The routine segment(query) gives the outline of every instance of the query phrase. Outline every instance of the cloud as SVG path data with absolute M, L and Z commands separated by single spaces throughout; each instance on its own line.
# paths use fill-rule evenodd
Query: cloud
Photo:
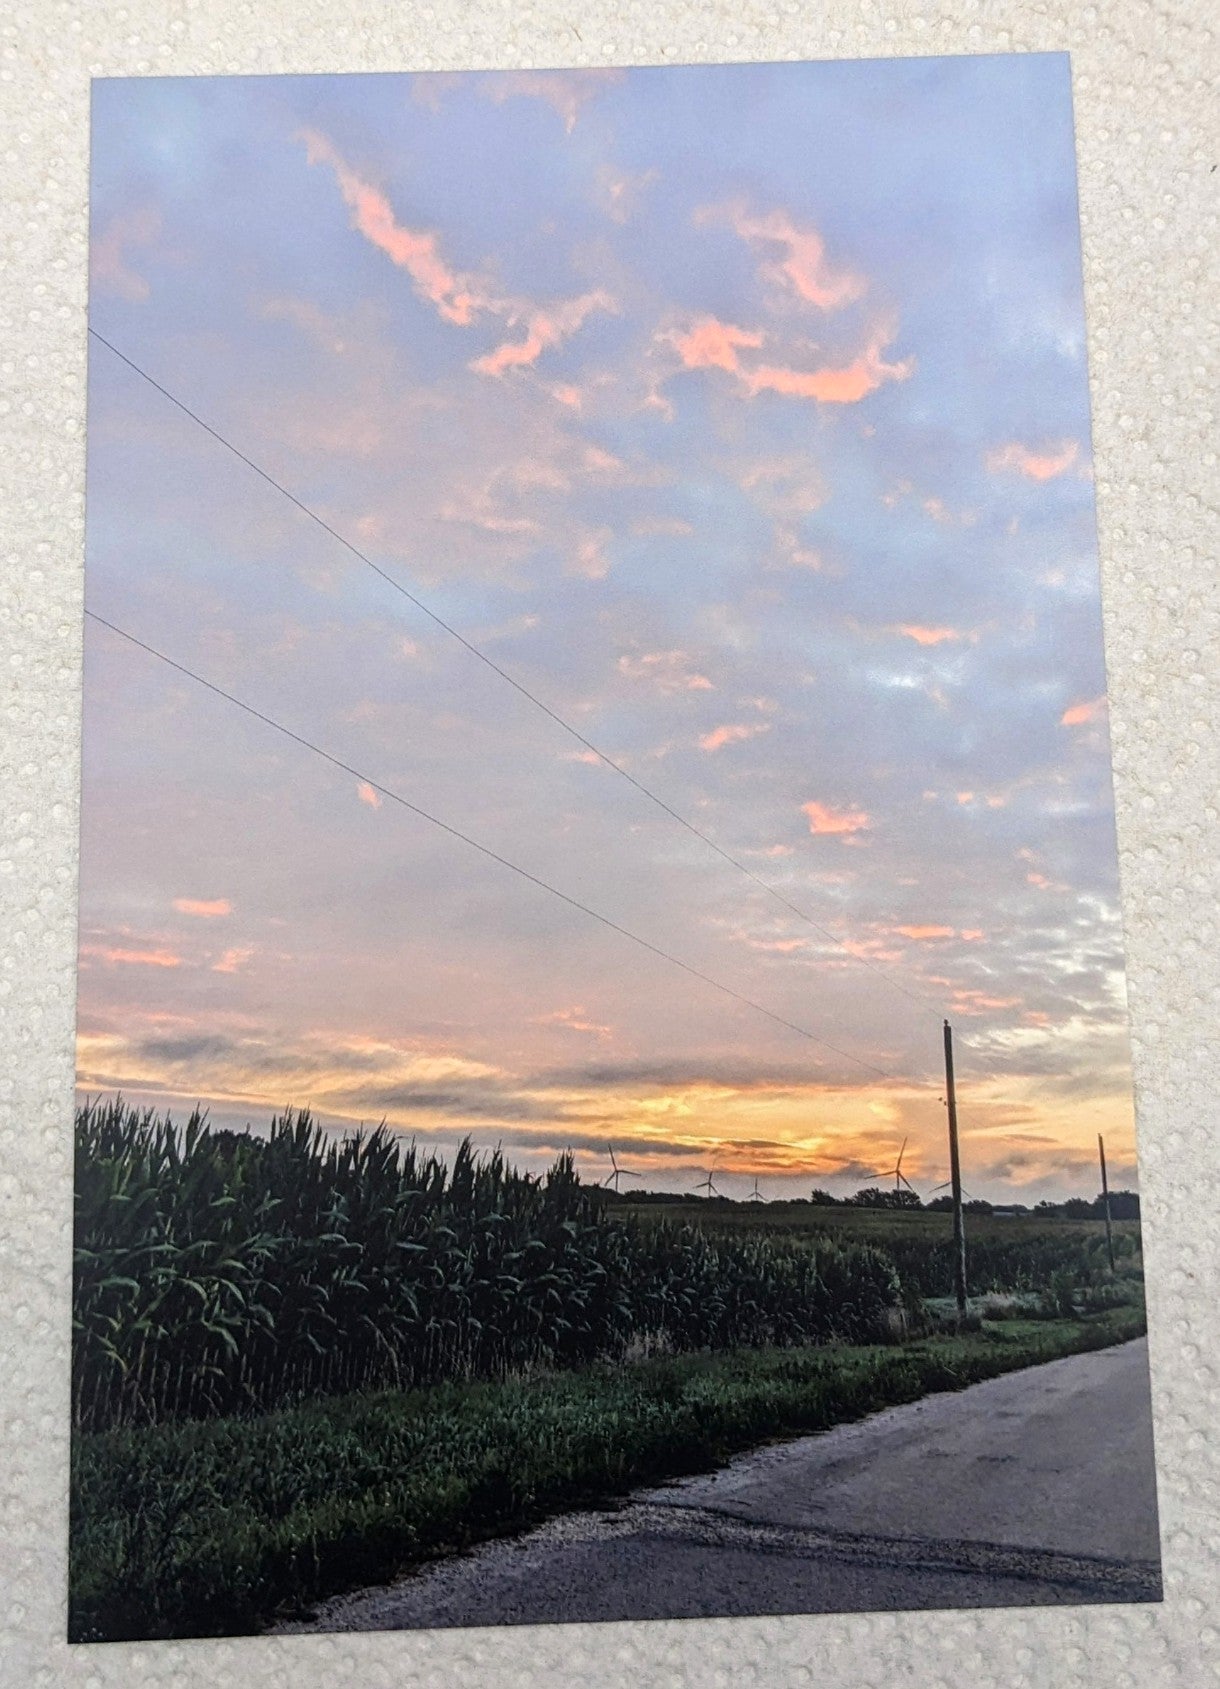
M 912 940 L 946 939 L 955 936 L 955 930 L 952 926 L 934 925 L 898 925 L 888 930 Z
M 808 819 L 810 833 L 815 836 L 826 835 L 852 836 L 871 827 L 871 819 L 866 812 L 855 810 L 836 810 L 815 800 L 811 800 L 800 807 Z
M 654 167 L 634 176 L 605 163 L 597 171 L 597 184 L 600 201 L 608 216 L 616 223 L 625 224 L 633 215 L 645 189 L 658 179 L 659 173 Z
M 713 683 L 693 666 L 689 654 L 679 649 L 629 654 L 618 657 L 617 670 L 629 679 L 651 681 L 662 694 L 670 695 L 683 691 L 701 691 L 713 689 Z
M 186 898 L 173 899 L 173 908 L 180 913 L 201 918 L 216 918 L 229 915 L 232 911 L 232 903 L 227 899 L 206 900 Z
M 1078 442 L 1069 439 L 1034 451 L 1015 441 L 992 450 L 986 454 L 986 468 L 993 473 L 1015 472 L 1035 481 L 1043 482 L 1055 478 L 1064 473 L 1076 462 L 1079 451 Z
M 150 284 L 128 263 L 125 249 L 131 246 L 149 246 L 156 240 L 161 228 L 161 215 L 153 208 L 143 207 L 113 216 L 103 232 L 93 240 L 90 251 L 90 274 L 93 284 L 121 297 L 130 303 L 141 303 L 150 296 Z
M 609 573 L 610 561 L 606 554 L 606 547 L 613 535 L 608 527 L 586 533 L 578 539 L 568 567 L 568 572 L 587 580 L 595 581 L 603 579 Z
M 1065 709 L 1061 717 L 1061 725 L 1070 727 L 1089 724 L 1099 719 L 1105 712 L 1107 699 L 1104 694 L 1089 701 L 1077 703 Z
M 755 493 L 770 513 L 797 516 L 811 513 L 825 503 L 828 494 L 825 482 L 806 456 L 800 454 L 752 461 L 740 471 L 740 484 L 743 490 Z
M 562 119 L 566 133 L 571 134 L 577 123 L 582 107 L 601 93 L 623 80 L 626 72 L 616 69 L 582 69 L 573 71 L 511 71 L 485 76 L 480 83 L 480 91 L 484 97 L 498 104 L 515 97 L 538 99 L 551 107 Z
M 603 1039 L 611 1037 L 613 1029 L 608 1025 L 599 1023 L 591 1019 L 583 1006 L 576 1005 L 568 1008 L 562 1008 L 534 1018 L 534 1024 L 543 1025 L 556 1025 L 571 1031 L 593 1035 Z
M 868 287 L 864 277 L 833 269 L 826 259 L 823 237 L 811 226 L 799 226 L 786 211 L 778 209 L 765 214 L 752 214 L 742 201 L 701 209 L 695 213 L 696 224 L 724 222 L 745 242 L 767 255 L 761 271 L 764 278 L 806 303 L 825 311 L 835 310 L 859 298 Z
M 615 301 L 604 290 L 596 290 L 569 301 L 534 311 L 528 318 L 525 338 L 518 342 L 504 342 L 490 353 L 472 362 L 471 368 L 480 373 L 496 377 L 502 376 L 507 369 L 532 366 L 546 349 L 556 346 L 576 332 L 593 311 L 612 312 L 616 310 Z
M 382 808 L 382 799 L 379 793 L 368 782 L 360 781 L 357 787 L 357 796 L 361 802 L 376 810 Z
M 91 944 L 81 946 L 81 955 L 93 957 L 113 965 L 147 966 L 160 968 L 175 969 L 183 965 L 183 959 L 165 947 L 138 949 Z
M 235 974 L 254 953 L 252 948 L 248 947 L 243 948 L 235 947 L 226 950 L 217 962 L 213 964 L 211 971 L 223 974 Z
M 416 230 L 399 223 L 384 192 L 359 177 L 340 156 L 328 138 L 316 131 L 306 130 L 302 132 L 310 165 L 325 163 L 332 169 L 351 214 L 353 227 L 411 276 L 417 293 L 435 306 L 442 319 L 466 327 L 481 313 L 492 305 L 480 281 L 451 269 L 441 255 L 437 236 L 430 231 Z
M 948 626 L 941 627 L 925 626 L 917 624 L 899 624 L 888 630 L 904 636 L 923 646 L 935 646 L 945 642 L 961 640 L 964 636 L 959 630 Z
M 772 365 L 757 366 L 744 373 L 742 379 L 751 397 L 769 390 L 785 396 L 813 399 L 821 403 L 849 404 L 858 402 L 889 381 L 904 381 L 914 372 L 915 362 L 913 358 L 887 363 L 882 354 L 895 336 L 891 327 L 877 327 L 862 352 L 846 366 L 804 370 Z
M 739 372 L 739 349 L 760 349 L 764 338 L 761 332 L 746 330 L 708 315 L 700 319 L 684 334 L 672 332 L 664 336 L 678 353 L 684 367 L 688 369 L 719 368 L 731 373 Z
M 747 740 L 769 730 L 770 723 L 758 723 L 754 724 L 728 724 L 720 726 L 700 737 L 699 742 L 700 748 L 706 752 L 714 752 L 729 744 Z
M 846 365 L 804 369 L 774 363 L 746 365 L 739 354 L 761 350 L 766 338 L 761 331 L 747 330 L 709 315 L 696 320 L 686 331 L 665 330 L 656 339 L 673 347 L 685 369 L 717 368 L 735 376 L 746 396 L 755 397 L 764 392 L 837 404 L 856 403 L 889 381 L 906 381 L 916 368 L 913 358 L 888 363 L 883 355 L 896 333 L 891 324 L 880 324 L 873 329 L 862 351 Z

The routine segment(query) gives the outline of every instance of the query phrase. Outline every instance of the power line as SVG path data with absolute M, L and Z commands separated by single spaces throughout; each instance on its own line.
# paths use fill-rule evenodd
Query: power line
M 869 968 L 913 1001 L 934 1006 L 930 996 L 909 987 L 887 969 L 849 949 L 844 942 L 671 805 L 596 744 L 377 563 L 150 374 L 91 326 L 88 332 L 111 353 L 304 514 L 500 678 L 647 799 L 790 912 L 861 965 Z
M 656 956 L 791 1031 L 837 1055 L 888 1079 L 894 1077 L 883 1069 L 832 1044 L 658 946 L 553 885 L 394 791 L 320 746 L 141 639 L 87 608 L 87 617 L 239 709 L 475 851 Z

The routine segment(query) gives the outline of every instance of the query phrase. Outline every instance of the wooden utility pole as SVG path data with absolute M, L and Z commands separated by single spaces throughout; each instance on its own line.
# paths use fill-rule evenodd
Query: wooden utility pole
M 947 1108 L 948 1112 L 953 1218 L 954 1278 L 957 1308 L 959 1320 L 965 1316 L 967 1309 L 965 1245 L 957 1122 L 951 1027 L 946 1018 L 944 1024 L 944 1043 Z
M 1098 1139 L 1106 1236 L 1109 1264 L 1112 1274 L 1115 1269 L 1115 1264 L 1108 1182 L 1103 1137 L 1099 1134 Z

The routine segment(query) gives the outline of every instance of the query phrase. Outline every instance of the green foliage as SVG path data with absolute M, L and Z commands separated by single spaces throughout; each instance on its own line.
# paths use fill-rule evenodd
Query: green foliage
M 957 1388 L 1020 1367 L 1135 1337 L 1144 1329 L 1142 1308 L 1127 1308 L 1072 1322 L 1008 1321 L 981 1334 L 889 1347 L 765 1349 L 655 1360 L 628 1367 L 597 1366 L 493 1384 L 443 1385 L 422 1392 L 349 1395 L 257 1418 L 182 1422 L 75 1437 L 72 1470 L 70 1637 L 76 1641 L 229 1634 L 260 1629 L 285 1602 L 297 1606 L 340 1589 L 376 1581 L 442 1553 L 652 1480 L 713 1468 L 735 1451 L 772 1437 L 812 1431 L 935 1391 Z
M 901 1292 L 890 1257 L 866 1244 L 752 1232 L 716 1235 L 667 1215 L 647 1227 L 582 1186 L 566 1156 L 543 1179 L 517 1173 L 497 1153 L 480 1157 L 464 1142 L 449 1165 L 382 1130 L 341 1142 L 327 1137 L 304 1112 L 280 1115 L 265 1138 L 211 1130 L 197 1113 L 184 1126 L 117 1101 L 80 1110 L 77 1120 L 72 1422 L 85 1430 L 263 1410 L 325 1394 L 505 1376 L 534 1367 L 567 1367 L 638 1352 L 869 1340 L 881 1334 Z

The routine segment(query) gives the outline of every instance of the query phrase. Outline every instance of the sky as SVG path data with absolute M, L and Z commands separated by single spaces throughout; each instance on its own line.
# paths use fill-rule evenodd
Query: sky
M 954 1025 L 964 1184 L 972 1194 L 1026 1202 L 1096 1191 L 1098 1131 L 1117 1186 L 1136 1178 L 1094 513 L 1070 86 L 1066 54 L 509 74 L 99 80 L 94 91 L 90 326 L 251 461 L 243 462 L 96 338 L 90 342 L 86 602 L 90 610 L 339 759 L 340 769 L 93 620 L 86 630 L 78 1087 L 255 1127 L 291 1104 L 340 1127 L 383 1121 L 444 1151 L 466 1136 L 538 1171 L 569 1147 L 586 1178 L 608 1172 L 607 1146 L 651 1188 L 689 1189 L 711 1164 L 725 1194 L 849 1193 L 896 1162 L 924 1195 L 948 1176 L 941 1020 Z M 419 809 L 535 878 L 531 881 L 417 814 Z

